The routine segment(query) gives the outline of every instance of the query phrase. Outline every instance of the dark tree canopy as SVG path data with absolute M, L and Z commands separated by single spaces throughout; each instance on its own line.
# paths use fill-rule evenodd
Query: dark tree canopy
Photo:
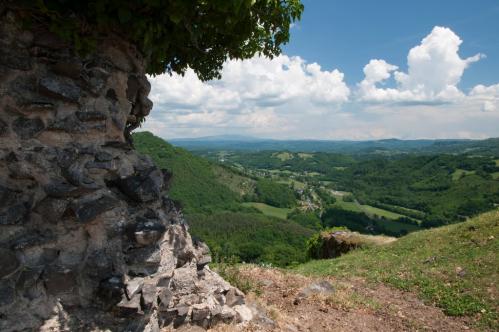
M 218 78 L 223 64 L 228 59 L 246 59 L 258 54 L 270 57 L 280 54 L 280 46 L 289 41 L 289 30 L 292 22 L 299 19 L 304 7 L 299 0 L 136 0 L 132 1 L 110 0 L 76 1 L 66 0 L 30 0 L 12 3 L 24 10 L 27 17 L 46 21 L 50 26 L 51 30 L 72 41 L 78 50 L 83 51 L 91 49 L 100 34 L 117 33 L 138 46 L 147 59 L 147 73 L 158 74 L 165 72 L 183 74 L 188 67 L 192 68 L 202 80 Z

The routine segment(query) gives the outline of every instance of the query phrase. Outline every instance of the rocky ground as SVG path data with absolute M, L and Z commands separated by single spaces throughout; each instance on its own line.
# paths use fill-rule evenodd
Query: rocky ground
M 253 309 L 254 318 L 252 322 L 245 325 L 219 326 L 212 330 L 221 332 L 230 331 L 360 331 L 471 331 L 470 322 L 460 318 L 446 316 L 441 309 L 425 304 L 413 294 L 397 290 L 381 285 L 371 285 L 360 279 L 345 280 L 329 279 L 315 279 L 276 269 L 269 269 L 252 266 L 246 266 L 240 269 L 240 277 L 245 278 L 252 282 L 258 295 L 252 294 L 247 299 L 248 305 Z

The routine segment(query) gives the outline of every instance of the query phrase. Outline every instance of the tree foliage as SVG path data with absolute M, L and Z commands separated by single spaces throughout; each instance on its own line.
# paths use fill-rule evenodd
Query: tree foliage
M 147 58 L 147 73 L 158 74 L 165 72 L 183 74 L 190 66 L 203 81 L 219 77 L 223 63 L 228 59 L 247 59 L 258 53 L 269 58 L 280 54 L 280 47 L 289 40 L 289 30 L 292 22 L 299 19 L 304 7 L 299 0 L 141 0 L 129 1 L 107 0 L 81 1 L 51 0 L 26 1 L 12 2 L 29 17 L 45 21 L 53 31 L 73 42 L 76 48 L 81 50 L 91 48 L 100 35 L 114 33 L 124 37 L 138 47 Z

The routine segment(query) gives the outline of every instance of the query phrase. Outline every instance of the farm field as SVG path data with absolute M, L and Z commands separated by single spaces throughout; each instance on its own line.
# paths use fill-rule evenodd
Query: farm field
M 386 210 L 375 207 L 368 205 L 361 205 L 361 209 L 367 214 L 378 215 L 376 216 L 384 217 L 388 219 L 396 219 L 400 218 L 405 217 L 404 215 Z
M 241 204 L 244 206 L 249 207 L 253 207 L 257 209 L 263 213 L 265 215 L 282 219 L 287 219 L 287 216 L 292 210 L 288 208 L 280 208 L 274 207 L 264 203 L 252 202 L 246 202 Z
M 477 172 L 473 171 L 469 171 L 461 169 L 456 169 L 452 174 L 452 180 L 455 181 L 456 181 L 462 178 L 463 176 L 475 174 Z

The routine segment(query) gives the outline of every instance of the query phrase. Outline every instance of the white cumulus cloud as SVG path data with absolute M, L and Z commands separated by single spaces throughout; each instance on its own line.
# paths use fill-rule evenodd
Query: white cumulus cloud
M 489 86 L 477 85 L 468 92 L 462 91 L 459 85 L 465 71 L 471 64 L 485 57 L 481 53 L 468 58 L 460 55 L 461 38 L 449 28 L 435 27 L 419 44 L 408 51 L 407 64 L 392 64 L 380 58 L 370 60 L 363 69 L 365 78 L 351 89 L 345 82 L 344 74 L 338 70 L 326 70 L 316 63 L 308 63 L 302 58 L 282 55 L 271 60 L 259 57 L 243 61 L 229 61 L 223 66 L 222 79 L 202 83 L 191 69 L 183 76 L 165 74 L 150 78 L 152 89 L 150 96 L 154 103 L 153 113 L 147 118 L 143 128 L 165 138 L 202 136 L 222 134 L 238 134 L 279 138 L 349 139 L 412 138 L 481 138 L 499 135 L 499 84 Z
M 143 128 L 162 133 L 167 136 L 190 135 L 189 129 L 204 127 L 206 132 L 216 132 L 216 128 L 236 128 L 257 134 L 265 134 L 276 130 L 300 125 L 301 118 L 308 109 L 313 113 L 322 114 L 333 111 L 349 100 L 350 90 L 344 80 L 344 74 L 337 70 L 328 71 L 323 69 L 316 63 L 307 63 L 301 58 L 282 55 L 271 60 L 263 57 L 257 57 L 243 61 L 228 61 L 224 66 L 221 79 L 202 83 L 191 69 L 183 76 L 165 74 L 149 78 L 152 86 L 150 97 L 154 103 L 154 111 Z M 157 124 L 160 120 L 166 124 Z
M 437 26 L 421 41 L 420 45 L 416 46 L 410 50 L 407 58 L 408 72 L 397 71 L 398 67 L 387 63 L 383 60 L 372 60 L 364 67 L 365 78 L 359 85 L 360 100 L 379 102 L 383 101 L 406 102 L 448 102 L 464 97 L 464 93 L 459 90 L 458 85 L 466 68 L 472 63 L 480 60 L 485 55 L 477 54 L 468 58 L 461 58 L 459 51 L 462 40 L 451 29 Z M 396 88 L 381 88 L 377 85 L 387 80 L 393 76 L 396 83 Z

